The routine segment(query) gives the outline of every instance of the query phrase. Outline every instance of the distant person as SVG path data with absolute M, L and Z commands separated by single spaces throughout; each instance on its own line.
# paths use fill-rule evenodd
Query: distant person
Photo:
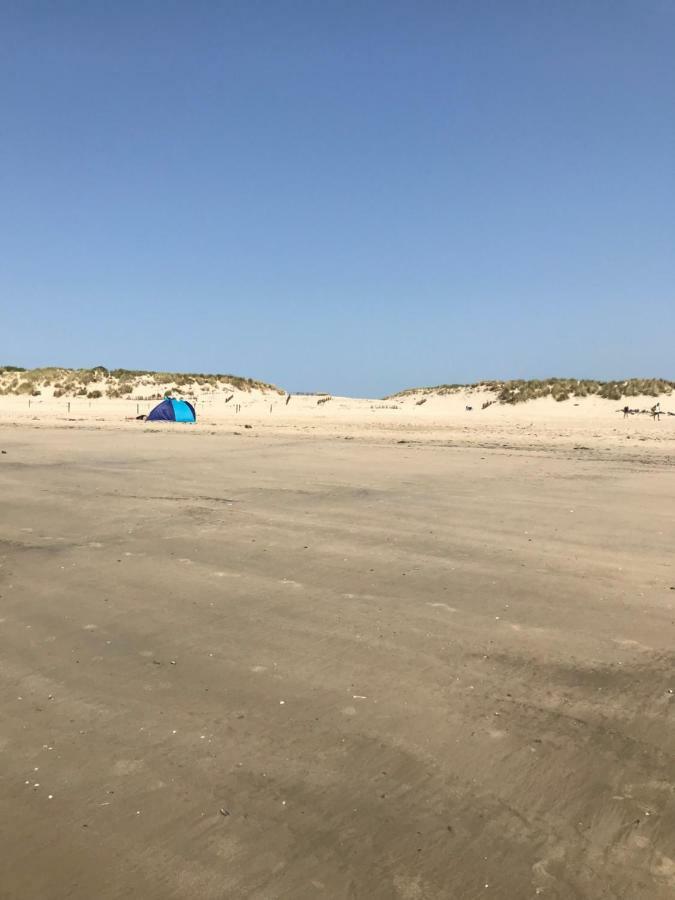
M 660 409 L 660 402 L 657 402 L 651 409 L 651 413 L 654 419 L 660 421 L 661 410 Z
M 623 409 L 624 418 L 627 418 L 630 413 L 630 409 L 629 406 L 625 405 Z

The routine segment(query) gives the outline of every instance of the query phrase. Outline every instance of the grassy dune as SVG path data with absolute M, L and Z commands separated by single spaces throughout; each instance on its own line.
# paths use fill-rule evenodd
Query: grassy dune
M 133 395 L 138 398 L 141 394 L 146 399 L 156 399 L 176 393 L 189 396 L 206 391 L 237 390 L 248 392 L 254 390 L 282 393 L 277 387 L 254 379 L 227 374 L 182 373 L 119 369 L 109 370 L 101 366 L 89 369 L 72 369 L 57 367 L 49 367 L 29 369 L 9 365 L 0 367 L 0 395 L 19 395 L 38 396 L 46 394 L 56 397 L 118 398 Z
M 407 389 L 391 396 L 400 397 L 415 395 L 446 395 L 468 390 L 491 392 L 495 395 L 495 402 L 506 404 L 515 404 L 550 396 L 559 402 L 594 395 L 614 401 L 640 396 L 656 397 L 671 394 L 675 388 L 675 382 L 656 378 L 639 379 L 635 378 L 621 381 L 602 381 L 586 379 L 552 378 L 541 380 L 486 381 L 468 385 L 452 384 Z

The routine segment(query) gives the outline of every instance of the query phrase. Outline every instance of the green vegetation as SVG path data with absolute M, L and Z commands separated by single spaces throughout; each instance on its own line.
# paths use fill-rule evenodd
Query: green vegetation
M 108 387 L 107 394 L 108 398 L 121 398 L 130 394 L 133 392 L 133 385 L 128 383 L 123 383 L 116 386 L 114 384 Z
M 515 404 L 552 396 L 557 402 L 594 395 L 605 399 L 617 401 L 627 398 L 638 396 L 654 397 L 672 393 L 675 388 L 675 382 L 662 379 L 633 379 L 605 382 L 587 379 L 550 378 L 541 380 L 486 381 L 468 385 L 448 384 L 425 388 L 409 389 L 391 396 L 399 398 L 419 393 L 445 395 L 467 390 L 491 392 L 496 395 L 495 401 L 502 404 Z

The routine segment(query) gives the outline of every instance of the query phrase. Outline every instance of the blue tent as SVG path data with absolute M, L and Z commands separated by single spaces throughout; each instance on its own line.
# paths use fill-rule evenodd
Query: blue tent
M 196 415 L 194 407 L 189 402 L 172 398 L 166 398 L 153 409 L 146 417 L 146 421 L 154 420 L 158 420 L 182 422 L 196 422 Z

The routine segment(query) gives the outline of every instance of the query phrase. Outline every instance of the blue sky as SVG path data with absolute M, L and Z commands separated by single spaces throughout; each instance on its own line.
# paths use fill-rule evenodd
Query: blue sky
M 232 372 L 273 381 L 289 389 L 379 395 L 414 385 L 504 377 L 657 375 L 675 379 L 675 4 L 669 0 L 370 2 L 255 2 L 17 2 L 3 2 L 0 16 L 0 362 Z

